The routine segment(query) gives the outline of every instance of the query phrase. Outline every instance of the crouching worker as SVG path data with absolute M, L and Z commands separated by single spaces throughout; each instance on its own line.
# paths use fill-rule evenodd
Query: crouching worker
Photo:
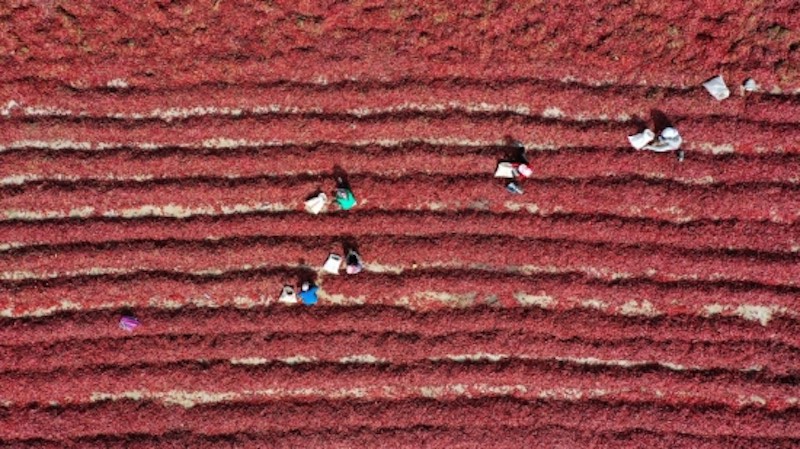
M 494 177 L 510 179 L 512 180 L 506 184 L 506 190 L 513 194 L 519 195 L 524 193 L 520 181 L 523 179 L 529 178 L 533 175 L 533 171 L 527 162 L 516 162 L 498 162 Z
M 655 152 L 664 152 L 677 151 L 677 157 L 679 161 L 683 161 L 684 157 L 684 152 L 680 148 L 682 144 L 682 138 L 675 127 L 666 127 L 661 132 L 659 136 L 654 140 L 653 139 L 655 136 L 653 132 L 647 129 L 641 133 L 628 137 L 633 147 L 639 150 L 647 150 Z
M 318 301 L 318 294 L 317 296 L 318 287 L 309 282 L 303 282 L 301 286 L 301 290 L 298 295 L 303 304 L 310 306 L 315 305 Z
M 360 255 L 356 251 L 352 249 L 348 251 L 346 258 L 346 270 L 347 274 L 355 274 L 360 273 L 363 269 L 363 264 Z
M 352 191 L 349 186 L 341 178 L 337 178 L 337 187 L 335 193 L 335 199 L 339 206 L 343 210 L 349 210 L 356 206 L 357 202 L 355 197 Z

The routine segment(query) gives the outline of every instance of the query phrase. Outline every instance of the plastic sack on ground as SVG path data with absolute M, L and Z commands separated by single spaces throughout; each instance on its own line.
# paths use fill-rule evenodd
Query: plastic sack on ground
M 719 75 L 703 83 L 703 85 L 708 92 L 716 99 L 720 101 L 724 100 L 730 96 L 730 91 L 724 81 L 721 75 Z

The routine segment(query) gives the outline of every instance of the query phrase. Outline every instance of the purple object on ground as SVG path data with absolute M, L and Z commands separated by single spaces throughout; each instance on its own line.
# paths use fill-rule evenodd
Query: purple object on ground
M 140 325 L 140 323 L 135 317 L 129 316 L 124 316 L 120 319 L 119 326 L 124 330 L 130 332 L 132 331 Z

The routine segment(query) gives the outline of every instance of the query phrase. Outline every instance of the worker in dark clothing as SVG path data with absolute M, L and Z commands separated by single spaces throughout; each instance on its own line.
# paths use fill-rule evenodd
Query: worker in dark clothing
M 360 256 L 355 250 L 351 249 L 347 252 L 346 261 L 346 270 L 347 274 L 357 274 L 363 270 L 363 264 Z

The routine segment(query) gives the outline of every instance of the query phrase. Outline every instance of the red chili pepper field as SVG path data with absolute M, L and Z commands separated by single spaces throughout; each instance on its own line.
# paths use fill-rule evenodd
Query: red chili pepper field
M 0 5 L 0 448 L 500 448 L 796 448 L 800 446 L 800 9 L 798 1 L 419 1 L 106 1 L 10 0 Z M 686 157 L 634 150 L 626 136 L 666 122 L 679 129 Z M 514 141 L 524 144 L 533 176 L 520 182 L 525 193 L 513 196 L 493 174 L 497 163 L 517 157 Z M 304 201 L 321 190 L 332 197 L 339 175 L 350 183 L 359 205 L 345 212 L 333 204 L 317 216 L 304 211 Z M 361 274 L 332 276 L 319 270 L 330 252 L 342 255 L 355 246 L 365 262 Z M 315 279 L 320 299 L 314 307 L 278 303 L 281 289 Z M 732 94 L 718 102 L 701 84 L 721 74 Z M 740 87 L 749 78 L 759 85 L 751 92 Z M 139 326 L 119 327 L 121 317 Z

